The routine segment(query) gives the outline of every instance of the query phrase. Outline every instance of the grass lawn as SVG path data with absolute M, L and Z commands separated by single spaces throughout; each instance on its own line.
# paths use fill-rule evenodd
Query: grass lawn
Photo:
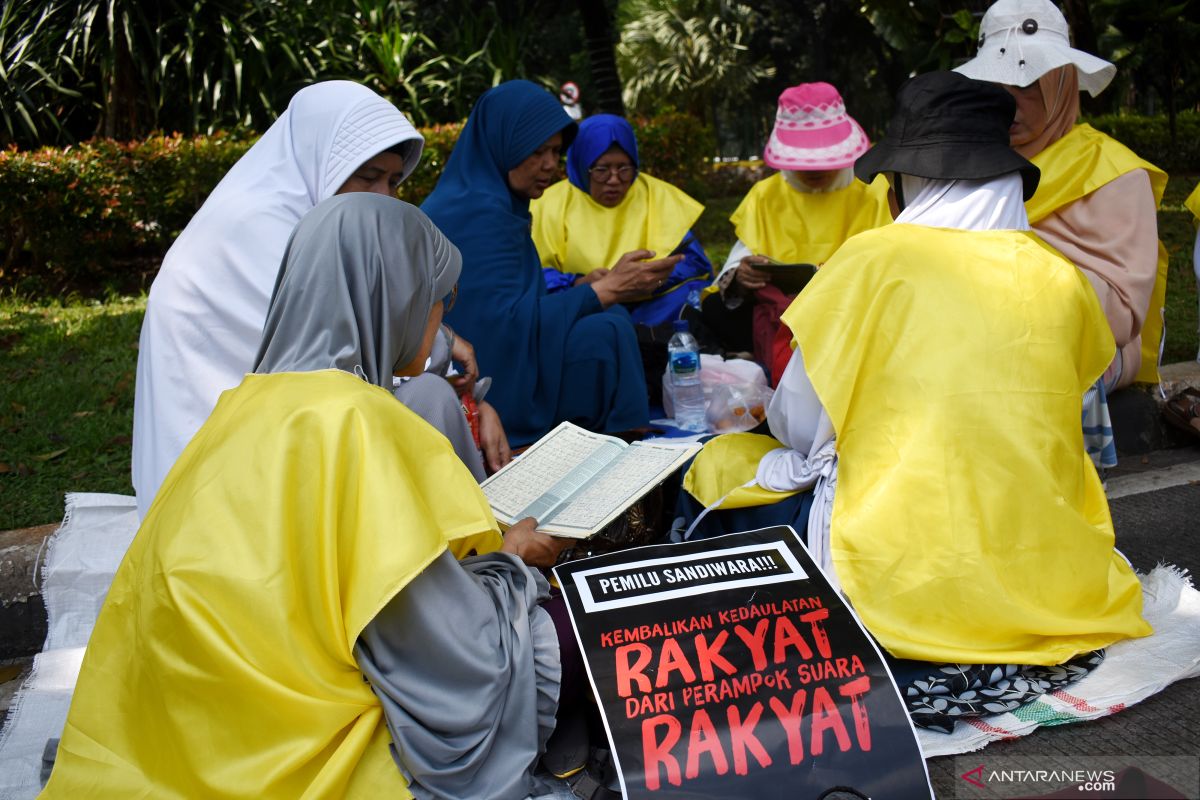
M 71 297 L 33 301 L 11 297 L 0 298 L 0 357 L 4 366 L 0 401 L 0 530 L 48 523 L 61 518 L 65 491 L 130 493 L 130 453 L 134 380 L 138 336 L 146 298 L 142 297 L 113 297 L 100 301 Z M 1182 202 L 1196 184 L 1197 176 L 1182 176 L 1171 180 L 1160 214 L 1160 234 L 1171 256 L 1166 315 L 1168 335 L 1164 363 L 1194 359 L 1197 352 L 1197 296 L 1191 261 L 1195 227 Z M 735 240 L 728 218 L 741 198 L 724 197 L 710 200 L 695 230 L 717 270 L 724 262 Z
M 146 298 L 111 298 L 103 302 L 70 298 L 29 302 L 9 297 L 0 299 L 0 357 L 4 365 L 0 404 L 0 530 L 54 522 L 62 516 L 65 491 L 131 493 L 130 456 L 134 380 L 138 338 Z
M 1193 269 L 1192 258 L 1196 229 L 1193 216 L 1183 205 L 1184 200 L 1196 186 L 1200 175 L 1171 175 L 1159 213 L 1159 235 L 1170 256 L 1168 283 L 1165 306 L 1166 316 L 1166 342 L 1162 363 L 1173 363 L 1195 359 L 1197 355 L 1198 308 L 1196 279 Z

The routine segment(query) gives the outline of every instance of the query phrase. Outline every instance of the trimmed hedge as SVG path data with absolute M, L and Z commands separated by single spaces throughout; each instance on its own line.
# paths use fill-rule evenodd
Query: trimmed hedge
M 1094 127 L 1120 141 L 1144 159 L 1171 173 L 1194 173 L 1200 171 L 1200 112 L 1186 111 L 1178 114 L 1176 120 L 1176 135 L 1173 143 L 1170 135 L 1168 118 L 1164 116 L 1147 116 L 1128 114 L 1109 114 L 1085 119 Z
M 208 137 L 156 136 L 141 142 L 123 143 L 99 139 L 65 149 L 43 148 L 34 151 L 0 150 L 0 244 L 4 249 L 0 278 L 33 274 L 34 284 L 66 289 L 108 280 L 117 264 L 127 264 L 133 257 L 163 253 L 218 181 L 251 144 L 250 139 L 224 134 Z
M 151 270 L 226 171 L 252 146 L 255 136 L 219 133 L 212 136 L 156 136 L 135 143 L 95 140 L 74 147 L 0 151 L 0 285 L 20 284 L 27 291 L 91 290 L 108 285 L 127 286 L 147 268 Z M 713 143 L 712 133 L 682 114 L 670 114 L 635 120 L 642 166 L 647 172 L 704 197 Z M 419 167 L 401 187 L 400 197 L 418 205 L 432 191 L 463 125 L 452 124 L 423 129 L 425 148 Z

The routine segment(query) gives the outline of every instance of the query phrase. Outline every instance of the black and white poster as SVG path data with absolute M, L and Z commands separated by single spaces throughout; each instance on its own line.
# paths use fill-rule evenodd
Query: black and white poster
M 643 547 L 572 562 L 555 568 L 601 709 L 626 798 L 638 800 L 653 798 L 817 798 L 839 787 L 869 798 L 932 798 L 927 772 L 908 717 L 881 656 L 855 616 L 829 584 L 790 527 L 775 527 L 700 541 Z

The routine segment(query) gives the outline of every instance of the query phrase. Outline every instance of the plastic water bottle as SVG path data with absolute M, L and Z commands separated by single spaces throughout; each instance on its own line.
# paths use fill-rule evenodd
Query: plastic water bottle
M 674 402 L 675 423 L 679 427 L 689 431 L 702 432 L 707 430 L 705 399 L 700 373 L 701 366 L 698 342 L 691 334 L 687 320 L 675 320 L 674 333 L 668 344 L 669 374 Z
M 688 293 L 686 303 L 698 311 L 701 309 L 702 300 L 700 288 L 692 288 Z

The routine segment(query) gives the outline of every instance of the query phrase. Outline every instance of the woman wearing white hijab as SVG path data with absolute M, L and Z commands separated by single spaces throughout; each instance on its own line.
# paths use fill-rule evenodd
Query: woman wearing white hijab
M 139 512 L 144 517 L 163 479 L 188 441 L 210 413 L 221 392 L 238 384 L 252 366 L 277 272 L 288 239 L 300 218 L 322 200 L 346 191 L 373 191 L 388 194 L 417 167 L 424 140 L 400 110 L 367 88 L 349 81 L 328 81 L 300 90 L 280 117 L 224 177 L 169 250 L 153 284 L 140 337 L 134 416 L 132 472 Z M 404 388 L 411 394 L 443 393 L 429 405 L 457 403 L 445 381 L 425 379 L 424 384 Z M 478 478 L 482 477 L 482 464 L 469 464 Z

